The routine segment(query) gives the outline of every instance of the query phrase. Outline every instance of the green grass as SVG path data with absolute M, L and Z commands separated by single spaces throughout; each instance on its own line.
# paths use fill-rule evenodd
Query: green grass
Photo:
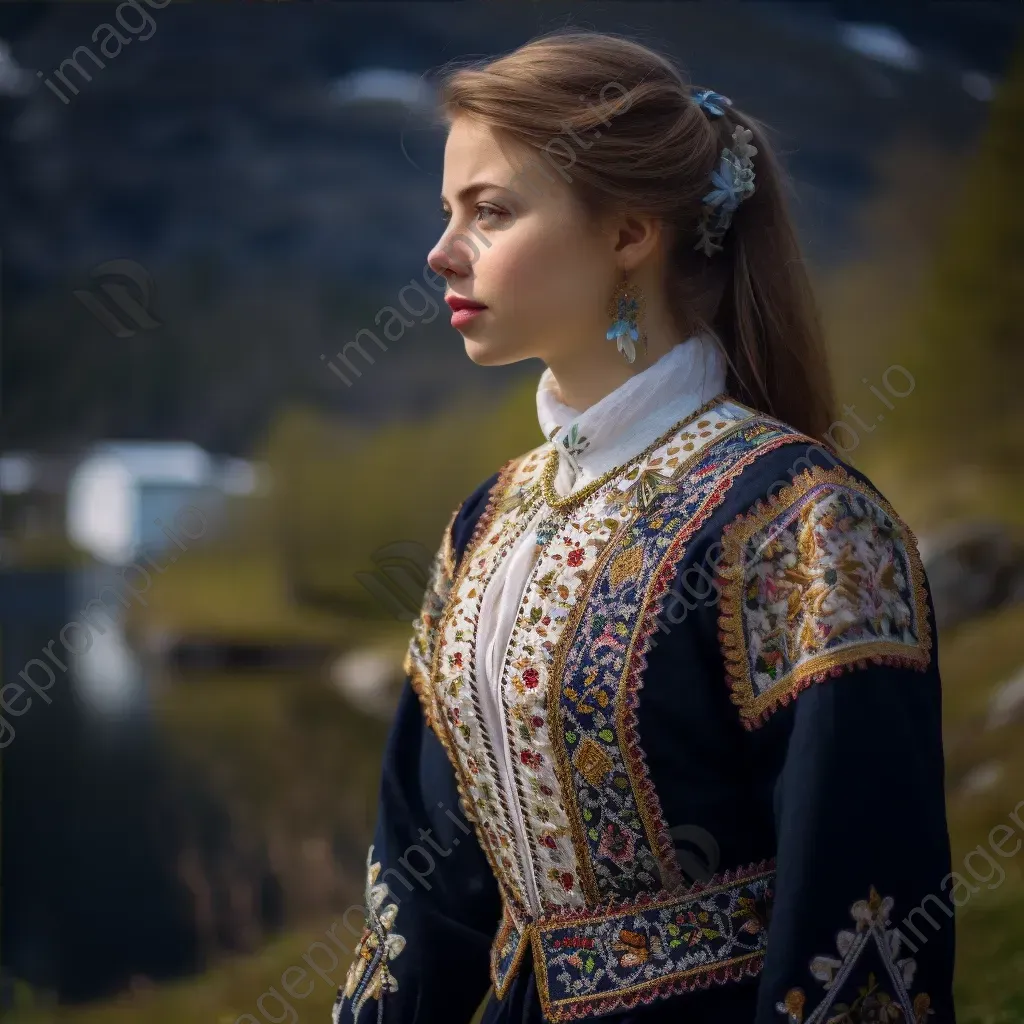
M 273 941 L 256 954 L 228 958 L 198 977 L 124 994 L 119 998 L 90 1006 L 62 1008 L 19 1009 L 4 1018 L 5 1024 L 233 1024 L 246 1012 L 263 1022 L 256 1002 L 274 986 L 296 1013 L 283 1018 L 290 1024 L 328 1024 L 337 989 L 310 971 L 302 958 L 313 942 L 321 941 L 333 921 L 325 920 L 321 926 L 294 932 Z M 338 950 L 338 968 L 324 971 L 337 985 L 343 984 L 350 960 Z M 281 978 L 290 967 L 305 969 L 308 975 L 303 979 L 293 971 L 287 975 L 293 991 L 308 993 L 301 999 L 288 996 Z M 270 994 L 264 1003 L 268 1014 L 280 1020 L 285 1008 Z M 473 1019 L 478 1021 L 484 1002 Z
M 324 932 L 332 923 L 328 920 L 320 927 L 292 933 L 275 940 L 256 954 L 227 958 L 200 976 L 126 994 L 113 1000 L 82 1007 L 15 1011 L 4 1019 L 12 1024 L 187 1024 L 232 1024 L 243 1014 L 248 1013 L 262 1020 L 256 1002 L 272 985 L 288 999 L 281 987 L 281 975 L 291 966 L 304 967 L 302 957 L 314 941 L 323 939 Z M 310 975 L 298 985 L 295 973 L 288 976 L 294 991 L 307 991 L 311 980 L 314 985 L 306 998 L 289 1000 L 300 1021 L 327 1024 L 336 991 L 317 975 Z M 328 973 L 339 985 L 343 982 L 349 962 L 339 950 L 337 970 Z M 271 996 L 264 1004 L 271 1015 L 279 1016 L 282 1008 Z
M 957 912 L 957 963 L 955 992 L 960 1024 L 1010 1024 L 1024 1020 L 1024 848 L 1005 860 L 994 854 L 990 834 L 997 825 L 1007 825 L 1020 833 L 1009 814 L 1024 800 L 1024 754 L 1020 722 L 989 731 L 985 729 L 988 698 L 1024 661 L 1024 605 L 993 612 L 940 638 L 940 662 L 944 687 L 944 714 L 947 725 L 946 760 L 949 785 L 947 796 L 953 867 L 980 890 Z M 1005 875 L 994 873 L 988 886 L 972 877 L 963 859 L 979 846 L 988 851 Z M 1002 773 L 992 787 L 980 793 L 961 789 L 959 784 L 971 768 L 981 764 L 994 764 Z M 975 858 L 971 862 L 981 872 L 983 862 Z M 1007 837 L 997 832 L 996 842 Z

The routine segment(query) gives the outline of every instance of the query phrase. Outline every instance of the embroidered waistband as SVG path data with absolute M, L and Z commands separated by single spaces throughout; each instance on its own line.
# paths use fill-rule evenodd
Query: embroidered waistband
M 524 922 L 506 900 L 502 922 L 492 946 L 491 969 L 496 997 L 503 998 L 528 947 L 532 946 L 538 991 L 545 1020 L 564 1021 L 600 1016 L 678 993 L 755 975 L 762 968 L 774 880 L 774 863 L 765 862 L 748 868 L 715 876 L 708 882 L 677 893 L 652 895 L 629 904 L 585 909 Z

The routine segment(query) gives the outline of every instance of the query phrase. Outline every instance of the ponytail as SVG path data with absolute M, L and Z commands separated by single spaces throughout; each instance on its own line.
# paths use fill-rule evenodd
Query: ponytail
M 781 171 L 766 140 L 761 124 L 743 115 L 737 120 L 753 132 L 758 153 L 754 158 L 757 188 L 739 207 L 728 232 L 733 236 L 723 251 L 712 258 L 724 258 L 729 264 L 728 280 L 711 328 L 729 344 L 730 393 L 741 401 L 790 424 L 812 437 L 823 439 L 834 420 L 834 400 L 820 315 L 781 184 Z

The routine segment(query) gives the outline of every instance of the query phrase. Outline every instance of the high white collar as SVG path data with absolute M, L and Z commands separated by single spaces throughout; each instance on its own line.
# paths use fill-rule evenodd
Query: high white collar
M 553 487 L 562 496 L 628 461 L 725 388 L 726 366 L 723 354 L 711 336 L 699 333 L 676 345 L 644 371 L 633 376 L 584 411 L 572 408 L 561 402 L 553 372 L 547 367 L 540 377 L 537 393 L 538 420 L 545 436 L 557 446 L 561 458 Z

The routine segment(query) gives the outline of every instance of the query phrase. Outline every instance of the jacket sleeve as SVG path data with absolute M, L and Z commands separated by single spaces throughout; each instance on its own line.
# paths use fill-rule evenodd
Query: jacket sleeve
M 776 876 L 764 964 L 759 983 L 756 1024 L 798 1024 L 880 1022 L 951 1024 L 954 931 L 949 842 L 945 811 L 940 689 L 932 605 L 915 539 L 890 506 L 861 477 L 843 467 L 815 466 L 724 528 L 718 581 L 720 638 L 731 695 L 764 776 L 764 798 L 771 803 L 776 830 Z
M 429 674 L 437 626 L 455 573 L 456 541 L 467 514 L 466 503 L 450 522 L 432 567 L 422 607 L 405 660 L 406 677 L 385 748 L 374 837 L 367 854 L 364 905 L 365 925 L 344 984 L 339 988 L 333 1011 L 334 1024 L 364 1024 L 381 1021 L 391 1024 L 427 1024 L 435 1021 L 468 1022 L 488 989 L 490 947 L 499 924 L 501 907 L 497 884 L 460 799 L 456 778 L 444 744 L 443 725 L 432 719 Z

